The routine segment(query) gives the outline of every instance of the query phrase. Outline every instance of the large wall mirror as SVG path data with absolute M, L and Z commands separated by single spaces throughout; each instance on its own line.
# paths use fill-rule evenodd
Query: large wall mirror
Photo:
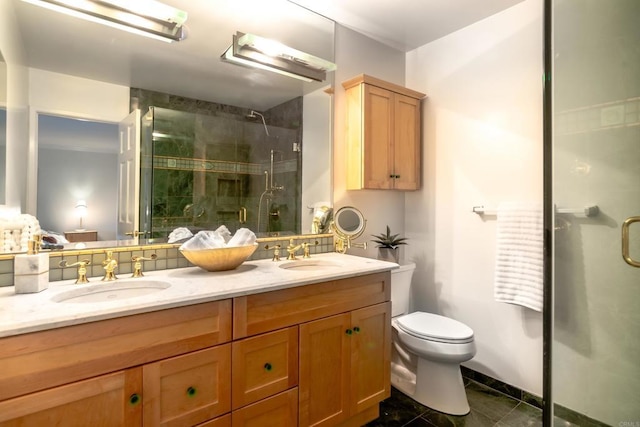
M 117 185 L 118 125 L 132 109 L 140 108 L 142 164 L 141 193 L 134 198 L 141 203 L 139 230 L 153 230 L 153 238 L 161 239 L 186 216 L 198 219 L 203 229 L 227 223 L 234 229 L 244 225 L 266 237 L 272 232 L 283 235 L 310 233 L 313 216 L 312 205 L 332 200 L 331 165 L 331 121 L 333 73 L 327 73 L 327 80 L 307 82 L 257 69 L 237 66 L 219 60 L 237 32 L 250 33 L 274 40 L 332 62 L 334 53 L 334 23 L 289 1 L 167 0 L 162 2 L 188 12 L 186 39 L 168 44 L 57 13 L 20 0 L 9 0 L 17 19 L 29 77 L 30 151 L 26 210 L 40 219 L 42 228 L 58 233 L 98 229 L 97 240 L 129 239 L 118 228 L 117 201 L 123 198 Z M 110 83 L 117 89 L 127 88 L 126 96 L 96 106 L 94 99 L 102 99 L 91 88 Z M 61 94 L 53 82 L 86 79 Z M 73 102 L 56 102 L 67 95 Z M 154 218 L 144 212 L 163 213 Z M 216 152 L 221 158 L 204 157 Z
M 6 166 L 6 121 L 7 91 L 7 68 L 1 51 L 0 53 L 0 205 L 5 204 Z

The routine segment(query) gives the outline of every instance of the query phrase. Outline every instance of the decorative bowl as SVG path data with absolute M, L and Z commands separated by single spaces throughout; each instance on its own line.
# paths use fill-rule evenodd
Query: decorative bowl
M 252 245 L 209 249 L 189 250 L 180 250 L 187 260 L 193 264 L 203 269 L 211 272 L 216 271 L 222 271 L 235 269 L 239 266 L 250 256 L 254 253 L 258 246 L 258 243 Z

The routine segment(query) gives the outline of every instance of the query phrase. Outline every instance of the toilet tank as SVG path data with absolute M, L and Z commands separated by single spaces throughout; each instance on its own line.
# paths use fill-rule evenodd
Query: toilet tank
M 409 307 L 410 290 L 412 278 L 416 265 L 413 263 L 409 263 L 402 265 L 397 269 L 391 271 L 391 291 L 392 313 L 392 317 L 408 313 Z

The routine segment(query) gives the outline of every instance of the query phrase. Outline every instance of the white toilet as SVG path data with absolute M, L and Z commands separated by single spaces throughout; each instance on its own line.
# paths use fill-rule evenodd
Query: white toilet
M 422 404 L 438 411 L 454 415 L 464 415 L 470 412 L 460 369 L 460 363 L 471 359 L 476 353 L 473 330 L 461 322 L 443 316 L 421 312 L 408 313 L 411 279 L 416 266 L 413 262 L 392 271 L 391 286 L 393 347 L 392 351 L 391 382 L 393 386 Z

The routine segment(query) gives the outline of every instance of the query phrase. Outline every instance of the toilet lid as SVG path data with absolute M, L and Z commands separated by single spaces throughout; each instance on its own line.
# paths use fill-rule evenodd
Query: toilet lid
M 401 329 L 408 333 L 417 337 L 435 341 L 446 342 L 468 342 L 473 339 L 473 330 L 465 324 L 450 318 L 430 313 L 418 312 L 414 312 L 401 317 L 397 319 L 397 323 Z

